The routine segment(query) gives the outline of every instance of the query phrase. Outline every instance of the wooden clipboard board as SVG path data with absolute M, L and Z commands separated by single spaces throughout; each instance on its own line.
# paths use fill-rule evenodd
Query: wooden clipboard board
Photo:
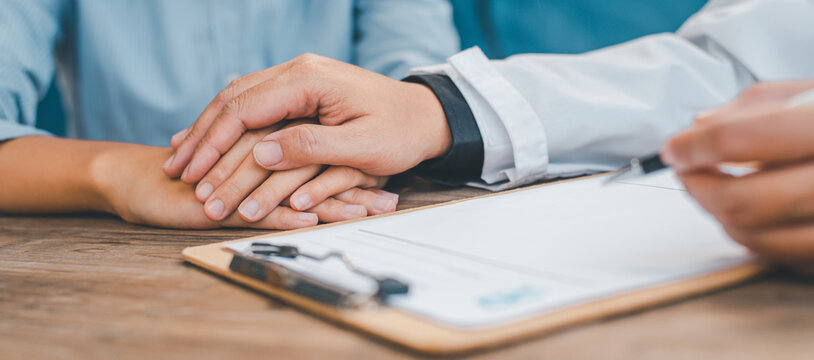
M 758 261 L 703 276 L 609 297 L 542 314 L 499 326 L 472 330 L 455 328 L 437 324 L 412 314 L 388 307 L 360 310 L 339 309 L 267 284 L 229 269 L 233 253 L 223 248 L 225 244 L 298 233 L 374 218 L 370 217 L 340 223 L 328 224 L 315 227 L 187 248 L 182 251 L 185 260 L 211 272 L 252 288 L 310 313 L 419 352 L 438 355 L 459 353 L 499 346 L 565 327 L 630 312 L 707 292 L 744 281 L 765 271 L 769 266 Z M 559 181 L 487 195 L 405 210 L 375 217 L 390 216 L 449 204 L 555 184 Z

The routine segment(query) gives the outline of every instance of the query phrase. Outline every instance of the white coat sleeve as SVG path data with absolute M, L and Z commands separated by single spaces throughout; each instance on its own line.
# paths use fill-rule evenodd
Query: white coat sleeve
M 675 33 L 652 35 L 614 46 L 578 55 L 531 54 L 490 61 L 475 47 L 449 58 L 447 63 L 413 70 L 412 74 L 441 73 L 449 75 L 461 91 L 474 114 L 484 142 L 484 161 L 481 181 L 470 185 L 496 190 L 519 186 L 544 179 L 598 172 L 618 168 L 631 158 L 657 152 L 669 137 L 690 125 L 695 113 L 724 104 L 756 81 L 773 81 L 814 77 L 814 0 L 711 0 L 704 8 L 692 17 Z

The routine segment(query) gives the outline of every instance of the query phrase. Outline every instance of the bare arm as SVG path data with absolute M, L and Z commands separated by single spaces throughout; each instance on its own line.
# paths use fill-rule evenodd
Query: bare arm
M 94 177 L 93 162 L 106 152 L 134 145 L 105 142 L 64 139 L 39 136 L 29 136 L 6 141 L 0 144 L 0 201 L 0 212 L 11 213 L 46 213 L 89 211 L 114 211 L 100 190 L 98 179 Z
M 0 213 L 62 213 L 88 211 L 103 211 L 113 213 L 132 223 L 174 228 L 251 227 L 269 229 L 290 229 L 316 225 L 319 219 L 325 222 L 339 221 L 366 215 L 366 213 L 345 215 L 348 207 L 365 209 L 373 206 L 377 193 L 371 190 L 351 189 L 337 194 L 305 212 L 296 211 L 287 206 L 276 206 L 258 219 L 244 220 L 236 212 L 217 220 L 207 218 L 202 204 L 195 196 L 192 185 L 168 178 L 161 172 L 161 165 L 171 153 L 171 149 L 133 144 L 63 139 L 47 137 L 29 136 L 0 143 Z M 313 176 L 311 166 L 275 173 L 279 176 L 269 179 L 273 188 L 295 181 L 293 191 Z

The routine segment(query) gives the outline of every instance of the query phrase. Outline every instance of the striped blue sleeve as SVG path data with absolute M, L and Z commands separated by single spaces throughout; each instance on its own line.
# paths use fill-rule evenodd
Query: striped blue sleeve
M 47 135 L 48 133 L 35 127 L 37 104 L 47 91 L 54 74 L 54 49 L 62 34 L 61 21 L 67 8 L 67 0 L 2 0 L 0 4 L 0 47 L 0 141 L 31 135 Z
M 441 63 L 447 58 L 460 50 L 459 40 L 452 19 L 452 8 L 446 0 L 356 0 L 356 22 L 354 52 L 354 63 L 365 68 L 396 79 L 402 79 L 411 68 Z

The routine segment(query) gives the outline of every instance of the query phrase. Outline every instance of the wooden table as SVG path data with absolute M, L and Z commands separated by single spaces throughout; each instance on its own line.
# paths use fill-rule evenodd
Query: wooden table
M 182 248 L 259 234 L 250 230 L 176 231 L 128 225 L 114 217 L 99 215 L 47 217 L 0 217 L 0 359 L 62 358 L 101 359 L 153 358 L 240 359 L 343 359 L 412 358 L 418 355 L 320 320 L 186 264 L 181 257 Z M 814 282 L 779 270 L 743 285 L 664 306 L 577 327 L 470 356 L 485 359 L 583 359 L 606 358 L 633 359 L 694 359 L 717 358 L 748 359 L 814 359 Z M 446 190 L 412 179 L 400 179 L 395 186 L 401 194 L 401 209 L 478 195 L 482 191 L 471 189 Z

